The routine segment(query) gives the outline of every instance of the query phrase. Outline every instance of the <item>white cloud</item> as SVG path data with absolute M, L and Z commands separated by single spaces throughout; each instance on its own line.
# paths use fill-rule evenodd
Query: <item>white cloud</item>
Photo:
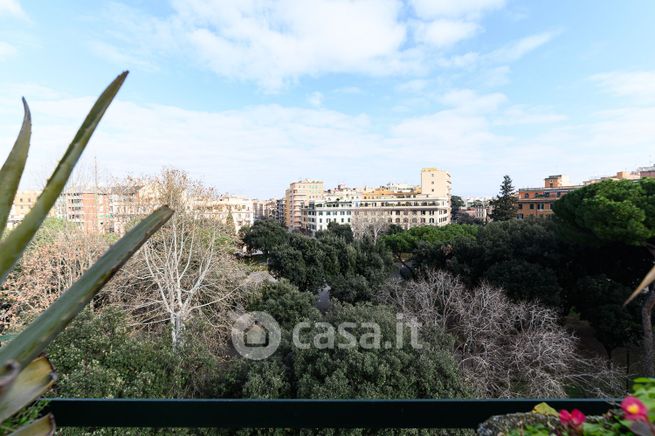
M 655 100 L 655 71 L 615 71 L 595 75 L 590 78 L 595 82 L 606 92 L 619 97 L 626 97 L 641 100 L 650 101 Z
M 25 20 L 28 20 L 28 17 L 17 0 L 0 0 L 0 16 L 6 15 Z
M 507 101 L 507 97 L 501 93 L 495 93 L 480 95 L 474 91 L 469 89 L 459 89 L 450 91 L 445 94 L 440 98 L 440 102 L 445 105 L 453 107 L 460 111 L 483 113 L 490 113 L 497 109 Z
M 462 40 L 472 37 L 480 30 L 480 26 L 476 23 L 468 21 L 454 20 L 438 19 L 428 23 L 421 23 L 417 25 L 416 34 L 417 41 L 436 47 L 441 48 L 448 47 Z
M 345 87 L 338 88 L 333 91 L 334 92 L 340 94 L 360 94 L 362 93 L 362 89 L 356 86 L 347 86 Z
M 494 117 L 494 124 L 497 125 L 507 126 L 533 124 L 542 124 L 555 123 L 567 120 L 566 115 L 555 113 L 545 108 L 527 106 L 525 105 L 513 105 L 500 113 L 498 116 Z
M 320 107 L 322 104 L 324 99 L 324 95 L 320 92 L 316 91 L 317 92 L 313 92 L 308 98 L 308 101 L 312 106 L 316 107 Z
M 137 56 L 122 50 L 108 43 L 101 41 L 90 41 L 88 44 L 92 52 L 97 55 L 126 69 L 132 69 L 135 67 L 148 71 L 153 71 L 157 70 L 157 66 L 146 58 Z
M 418 16 L 427 18 L 444 17 L 478 17 L 484 12 L 502 8 L 505 4 L 505 0 L 414 0 L 410 0 Z
M 511 62 L 551 40 L 554 33 L 532 35 L 487 54 L 473 52 L 446 54 L 455 44 L 484 32 L 482 20 L 484 13 L 504 7 L 505 0 L 422 1 L 398 0 L 322 0 L 262 2 L 246 2 L 238 0 L 174 0 L 171 14 L 164 17 L 149 16 L 131 7 L 113 4 L 107 11 L 113 30 L 106 33 L 103 41 L 96 40 L 90 44 L 95 53 L 113 62 L 129 63 L 147 68 L 157 65 L 164 56 L 177 56 L 226 78 L 253 82 L 267 92 L 277 92 L 307 76 L 314 77 L 326 74 L 361 74 L 371 76 L 405 76 L 424 77 L 440 68 L 471 68 L 487 64 L 501 64 Z
M 416 79 L 401 83 L 396 86 L 396 91 L 400 93 L 418 93 L 423 91 L 429 86 L 429 81 L 425 79 Z
M 0 42 L 0 60 L 2 60 L 11 56 L 15 54 L 16 52 L 16 48 L 12 45 L 8 43 L 1 41 Z
M 489 58 L 494 61 L 503 63 L 516 61 L 531 52 L 552 40 L 557 34 L 556 32 L 544 32 L 525 37 L 498 49 L 489 54 Z
M 289 0 L 265 4 L 236 1 L 232 2 L 219 1 L 197 2 L 179 0 L 175 3 L 177 18 L 183 29 L 183 35 L 208 66 L 222 76 L 254 80 L 266 89 L 276 90 L 301 76 L 329 72 L 358 72 L 380 74 L 407 68 L 398 56 L 407 35 L 406 27 L 397 20 L 402 4 L 392 0 L 366 0 L 357 2 L 316 0 L 299 2 Z

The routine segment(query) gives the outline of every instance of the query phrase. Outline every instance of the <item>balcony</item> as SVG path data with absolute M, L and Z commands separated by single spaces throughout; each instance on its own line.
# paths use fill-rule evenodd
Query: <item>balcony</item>
M 60 398 L 51 400 L 47 408 L 54 413 L 58 427 L 99 427 L 192 428 L 210 427 L 215 428 L 307 428 L 311 429 L 332 428 L 418 428 L 473 429 L 492 416 L 512 413 L 529 412 L 538 404 L 545 401 L 555 409 L 578 409 L 589 415 L 599 415 L 605 413 L 621 400 L 583 399 L 519 399 L 465 400 L 438 399 L 426 400 L 315 400 L 293 399 L 268 400 L 232 399 L 208 399 L 186 400 L 164 399 L 84 399 Z

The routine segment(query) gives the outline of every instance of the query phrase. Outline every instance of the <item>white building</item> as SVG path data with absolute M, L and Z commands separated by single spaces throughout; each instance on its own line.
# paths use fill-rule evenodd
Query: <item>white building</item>
M 423 168 L 421 172 L 421 185 L 391 184 L 375 189 L 351 189 L 341 185 L 334 189 L 326 191 L 322 199 L 307 202 L 302 210 L 302 227 L 312 234 L 320 230 L 325 230 L 330 222 L 350 225 L 354 228 L 363 228 L 374 224 L 378 227 L 394 224 L 406 229 L 422 225 L 443 226 L 451 223 L 451 182 L 449 173 L 433 168 Z
M 348 199 L 331 198 L 323 200 L 311 201 L 307 206 L 303 207 L 302 212 L 303 228 L 313 234 L 319 231 L 327 229 L 329 223 L 334 222 L 340 224 L 350 225 L 354 211 L 359 205 L 359 199 L 355 198 Z

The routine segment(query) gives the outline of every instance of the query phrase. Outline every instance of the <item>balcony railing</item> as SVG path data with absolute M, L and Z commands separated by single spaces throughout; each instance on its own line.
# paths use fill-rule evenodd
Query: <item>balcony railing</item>
M 202 427 L 225 428 L 408 428 L 475 428 L 490 417 L 496 415 L 531 411 L 537 404 L 544 401 L 557 410 L 576 408 L 589 415 L 601 415 L 616 405 L 619 400 L 581 399 L 515 399 L 469 400 L 432 399 L 428 400 L 314 400 L 292 399 L 264 400 L 236 399 L 208 399 L 188 400 L 166 399 L 83 399 L 60 398 L 50 400 L 48 407 L 54 414 L 58 427 L 111 427 L 198 428 Z

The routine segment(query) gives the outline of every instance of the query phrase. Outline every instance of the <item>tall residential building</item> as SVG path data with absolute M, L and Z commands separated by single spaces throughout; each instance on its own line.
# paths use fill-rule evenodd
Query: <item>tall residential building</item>
M 451 192 L 451 177 L 449 173 L 435 168 L 423 168 L 421 172 L 421 194 L 426 195 L 432 198 L 447 198 L 450 202 Z
M 519 219 L 549 217 L 553 215 L 552 204 L 558 199 L 570 192 L 582 186 L 578 185 L 573 185 L 569 182 L 567 177 L 562 175 L 552 175 L 544 179 L 544 188 L 525 188 L 519 189 L 517 217 Z
M 277 222 L 284 226 L 285 222 L 285 199 L 283 198 L 281 199 L 277 199 L 276 202 L 276 206 L 274 218 Z
M 284 225 L 291 230 L 299 230 L 303 228 L 302 215 L 302 210 L 304 205 L 308 205 L 310 201 L 315 201 L 323 198 L 324 185 L 322 181 L 304 179 L 299 181 L 291 183 L 285 194 L 285 208 L 284 212 L 285 218 Z
M 55 204 L 55 216 L 78 225 L 85 231 L 90 232 L 99 232 L 103 233 L 111 230 L 112 220 L 111 207 L 110 203 L 111 195 L 103 190 L 97 189 L 90 189 L 88 190 L 72 190 L 62 193 Z

